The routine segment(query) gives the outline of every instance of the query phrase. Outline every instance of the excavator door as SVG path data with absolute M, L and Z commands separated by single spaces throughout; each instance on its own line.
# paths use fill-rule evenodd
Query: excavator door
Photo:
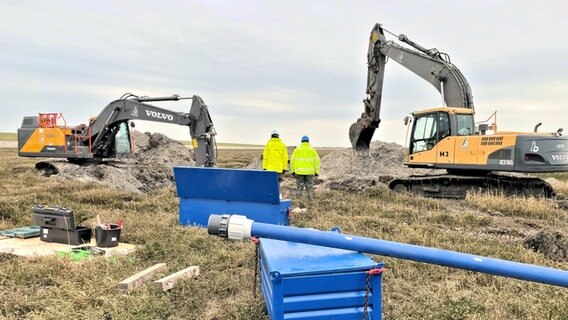
M 130 156 L 132 152 L 132 146 L 128 122 L 124 121 L 119 124 L 114 138 L 115 142 L 114 144 L 115 150 L 115 154 L 116 158 L 121 158 Z
M 437 163 L 453 163 L 454 159 L 454 146 L 455 140 L 450 137 L 451 130 L 450 119 L 447 112 L 433 112 L 429 113 L 422 113 L 414 116 L 411 132 L 408 143 L 408 157 L 407 161 L 409 165 L 415 164 L 423 166 L 432 166 Z

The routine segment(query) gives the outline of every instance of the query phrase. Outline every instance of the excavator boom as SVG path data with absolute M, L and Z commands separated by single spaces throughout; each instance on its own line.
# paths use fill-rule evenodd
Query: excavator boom
M 384 31 L 389 32 L 377 23 L 371 32 L 367 57 L 368 67 L 366 97 L 363 101 L 364 105 L 364 111 L 359 119 L 350 127 L 349 135 L 353 148 L 358 151 L 368 151 L 371 139 L 380 122 L 381 103 L 385 66 L 388 59 L 392 59 L 433 85 L 440 94 L 446 106 L 473 109 L 473 99 L 470 86 L 460 70 L 451 63 L 448 55 L 440 52 L 436 49 L 426 49 L 410 40 L 404 35 L 397 36 L 399 40 L 413 47 L 413 49 L 402 46 L 386 39 Z

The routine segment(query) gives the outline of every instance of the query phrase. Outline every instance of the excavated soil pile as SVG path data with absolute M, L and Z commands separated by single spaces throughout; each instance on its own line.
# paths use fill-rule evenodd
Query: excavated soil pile
M 57 170 L 40 170 L 39 174 L 67 179 L 74 179 L 87 182 L 95 182 L 134 192 L 148 192 L 172 185 L 174 180 L 172 167 L 176 165 L 194 166 L 195 164 L 190 149 L 177 141 L 171 139 L 160 133 L 147 133 L 133 132 L 133 138 L 135 146 L 135 155 L 131 158 L 118 161 L 104 162 L 100 164 L 78 165 L 59 160 L 49 162 Z
M 405 177 L 412 175 L 436 174 L 446 172 L 442 170 L 418 169 L 409 169 L 403 165 L 403 161 L 404 147 L 395 143 L 389 143 L 377 141 L 372 143 L 370 147 L 369 153 L 364 155 L 356 153 L 351 148 L 347 148 L 329 153 L 321 159 L 321 172 L 322 186 L 331 189 L 354 191 L 361 191 L 368 187 L 376 185 L 378 183 L 387 183 L 394 178 Z
M 354 152 L 352 148 L 345 148 L 334 151 L 327 154 L 321 158 L 321 168 L 319 177 L 315 179 L 315 189 L 323 188 L 348 191 L 361 191 L 378 183 L 388 183 L 394 178 L 405 177 L 413 175 L 441 174 L 446 170 L 417 169 L 409 169 L 403 165 L 404 147 L 395 143 L 389 143 L 377 141 L 372 143 L 368 154 L 363 155 Z M 291 175 L 287 174 L 281 184 L 281 188 L 285 191 L 291 191 L 295 189 L 295 183 Z M 262 162 L 260 157 L 256 157 L 248 164 L 247 169 L 261 169 Z M 289 155 L 293 150 L 291 148 Z
M 526 248 L 542 254 L 548 258 L 557 261 L 568 261 L 568 237 L 565 235 L 557 231 L 544 229 L 534 235 L 525 239 L 523 243 Z

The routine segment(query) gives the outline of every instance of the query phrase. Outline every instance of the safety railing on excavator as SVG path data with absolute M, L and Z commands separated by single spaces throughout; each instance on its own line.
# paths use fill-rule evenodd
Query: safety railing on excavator
M 91 129 L 92 128 L 88 127 L 86 135 L 82 134 L 78 134 L 79 131 L 84 131 L 84 125 L 76 127 L 72 129 L 67 127 L 67 123 L 62 113 L 39 113 L 39 124 L 40 128 L 59 128 L 65 130 L 69 130 L 71 133 L 73 143 L 72 147 L 74 152 L 77 156 L 79 153 L 79 147 L 84 146 L 85 141 L 88 141 L 89 155 L 92 155 L 92 146 Z M 64 152 L 67 153 L 68 147 L 67 138 L 66 136 L 64 146 Z M 58 126 L 58 119 L 61 119 L 63 122 L 63 126 Z M 64 135 L 67 136 L 65 133 L 64 131 Z
M 77 130 L 78 126 L 73 132 L 74 153 L 79 155 L 79 148 L 81 145 L 82 147 L 85 140 L 88 141 L 88 145 L 89 155 L 92 155 L 92 144 L 91 131 L 91 127 L 89 126 L 87 130 L 87 135 L 83 135 L 77 134 Z M 81 142 L 79 146 L 79 141 Z
M 66 121 L 62 113 L 39 113 L 39 124 L 40 128 L 59 128 L 68 129 Z M 61 127 L 57 125 L 57 119 L 62 119 L 63 121 L 63 126 Z M 66 154 L 67 150 L 67 143 L 64 143 L 64 151 Z

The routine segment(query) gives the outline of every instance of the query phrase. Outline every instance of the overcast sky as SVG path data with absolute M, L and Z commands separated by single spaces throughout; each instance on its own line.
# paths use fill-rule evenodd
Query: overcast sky
M 406 34 L 409 38 L 427 48 L 435 47 L 449 55 L 468 80 L 473 92 L 478 121 L 497 110 L 500 130 L 531 131 L 536 122 L 544 122 L 540 131 L 555 131 L 560 127 L 568 127 L 568 21 L 568 2 L 560 1 L 185 1 L 0 1 L 0 98 L 0 131 L 16 131 L 23 116 L 46 112 L 62 112 L 69 124 L 85 123 L 89 117 L 97 114 L 110 102 L 126 92 L 150 96 L 199 94 L 208 105 L 218 133 L 218 141 L 264 144 L 272 129 L 278 129 L 287 145 L 296 145 L 302 135 L 308 134 L 314 146 L 349 146 L 348 129 L 362 111 L 366 77 L 366 55 L 370 30 L 377 21 L 390 31 Z M 403 143 L 404 136 L 403 117 L 414 110 L 440 105 L 441 98 L 433 87 L 391 60 L 386 67 L 381 125 L 373 139 Z M 190 139 L 187 130 L 181 127 L 138 122 L 137 129 L 162 132 L 178 139 Z M 179 111 L 188 111 L 189 105 L 181 103 L 169 103 L 162 106 Z

